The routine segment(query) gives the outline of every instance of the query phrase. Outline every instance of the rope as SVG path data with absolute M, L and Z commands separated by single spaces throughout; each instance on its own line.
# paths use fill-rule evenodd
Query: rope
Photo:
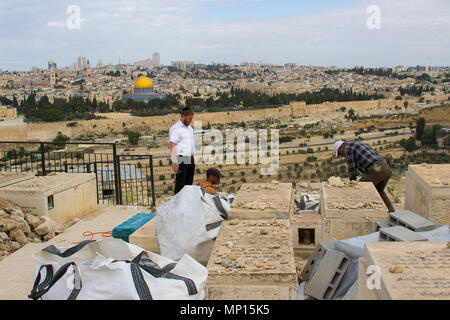
M 99 234 L 103 237 L 112 237 L 112 231 L 100 232 L 92 232 L 88 230 L 82 233 L 83 238 L 84 237 L 92 237 L 88 240 L 93 240 L 95 236 L 95 235 Z M 72 242 L 72 244 L 78 244 L 81 242 Z

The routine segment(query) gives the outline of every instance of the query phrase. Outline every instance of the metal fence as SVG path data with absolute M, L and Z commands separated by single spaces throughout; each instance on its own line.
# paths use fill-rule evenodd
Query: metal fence
M 118 155 L 116 143 L 95 143 L 73 142 L 58 143 L 50 142 L 22 142 L 0 141 L 9 151 L 0 151 L 0 171 L 13 172 L 32 172 L 39 176 L 44 176 L 54 172 L 79 173 L 95 173 L 97 184 L 97 195 L 98 203 L 107 204 L 147 206 L 155 206 L 154 178 L 153 169 L 153 155 Z M 68 151 L 67 148 L 81 145 L 94 146 L 81 151 Z M 94 152 L 95 147 L 110 148 L 110 152 L 100 153 Z

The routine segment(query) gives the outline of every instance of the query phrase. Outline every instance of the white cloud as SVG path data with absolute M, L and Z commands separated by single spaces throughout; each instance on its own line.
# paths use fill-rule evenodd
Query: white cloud
M 196 14 L 205 11 L 203 4 L 214 0 L 127 0 L 95 1 L 79 0 L 77 4 L 81 9 L 81 30 L 71 31 L 64 28 L 67 17 L 66 8 L 64 4 L 50 5 L 31 0 L 33 10 L 20 10 L 20 1 L 16 0 L 16 4 L 6 1 L 16 14 L 30 17 L 37 28 L 28 28 L 22 33 L 12 30 L 8 39 L 17 39 L 16 46 L 9 47 L 11 56 L 24 61 L 30 58 L 21 52 L 30 39 L 41 38 L 42 47 L 36 47 L 35 51 L 40 53 L 39 57 L 48 56 L 62 64 L 73 62 L 77 55 L 86 55 L 95 61 L 99 58 L 105 61 L 117 61 L 119 56 L 125 61 L 132 62 L 150 57 L 153 51 L 160 51 L 163 64 L 178 59 L 187 59 L 202 62 L 220 61 L 237 63 L 247 60 L 257 61 L 262 60 L 275 63 L 296 62 L 305 64 L 338 65 L 450 64 L 449 58 L 450 4 L 449 0 L 430 0 L 426 2 L 415 0 L 384 0 L 362 1 L 350 8 L 329 10 L 313 14 L 302 14 L 295 16 L 222 22 L 205 23 L 198 20 Z M 373 3 L 381 7 L 381 30 L 368 30 L 366 24 L 368 18 L 367 7 Z M 0 13 L 7 9 L 0 3 Z M 28 63 L 32 65 L 39 64 L 36 60 Z M 39 29 L 39 24 L 48 28 Z

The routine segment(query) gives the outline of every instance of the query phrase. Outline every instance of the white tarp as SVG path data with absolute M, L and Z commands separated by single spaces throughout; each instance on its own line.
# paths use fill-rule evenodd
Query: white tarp
M 338 287 L 333 297 L 333 300 L 338 300 L 343 299 L 358 279 L 358 262 L 359 258 L 364 256 L 364 245 L 368 242 L 379 242 L 379 232 L 375 232 L 375 233 L 353 238 L 342 240 L 338 240 L 330 249 L 345 253 L 350 258 L 351 262 Z M 441 242 L 450 241 L 450 231 L 448 225 L 441 225 L 430 231 L 416 232 L 429 240 L 427 241 Z M 320 259 L 312 271 L 311 276 L 312 278 L 321 261 Z M 305 288 L 308 282 L 303 282 L 302 284 Z M 308 298 L 308 296 L 303 296 L 303 299 Z

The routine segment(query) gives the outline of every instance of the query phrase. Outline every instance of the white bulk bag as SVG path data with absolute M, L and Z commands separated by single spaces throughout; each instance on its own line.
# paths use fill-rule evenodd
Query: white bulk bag
M 30 294 L 29 298 L 33 299 L 54 300 L 166 300 L 203 300 L 205 296 L 204 287 L 207 277 L 207 269 L 186 254 L 179 262 L 177 262 L 153 253 L 119 239 L 110 238 L 100 241 L 84 241 L 79 244 L 64 251 L 59 250 L 54 246 L 49 246 L 34 256 L 36 263 L 36 279 Z
M 230 219 L 230 201 L 226 198 L 217 195 L 213 195 L 205 193 L 204 189 L 198 186 L 185 186 L 181 191 L 170 200 L 157 208 L 156 223 L 156 232 L 161 255 L 168 257 L 174 260 L 178 260 L 187 254 L 204 265 L 206 265 L 222 222 Z

